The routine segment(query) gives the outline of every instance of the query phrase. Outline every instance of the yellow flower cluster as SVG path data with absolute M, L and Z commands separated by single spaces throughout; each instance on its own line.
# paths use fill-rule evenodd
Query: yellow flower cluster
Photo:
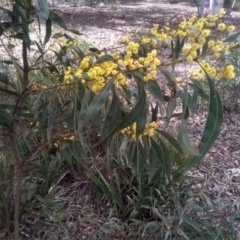
M 219 58 L 221 53 L 225 51 L 229 50 L 229 46 L 228 44 L 224 44 L 222 41 L 216 40 L 217 41 L 213 40 L 211 40 L 208 42 L 208 46 L 210 50 L 210 52 L 211 50 L 215 58 Z
M 184 47 L 182 51 L 183 51 L 184 54 L 186 54 L 186 61 L 190 62 L 194 60 L 198 55 L 197 51 L 200 47 L 200 44 L 198 43 L 193 43 L 192 45 L 188 47 Z
M 65 72 L 64 77 L 64 82 L 68 84 L 71 83 L 69 82 L 74 80 L 73 73 L 73 69 L 69 66 Z
M 218 75 L 219 78 L 225 77 L 231 79 L 235 78 L 234 66 L 232 65 L 227 65 L 226 69 L 223 69 L 225 70 L 219 72 Z
M 88 76 L 90 79 L 89 84 L 93 92 L 96 92 L 102 89 L 104 86 L 106 82 L 106 80 L 109 76 L 113 76 L 117 74 L 118 72 L 117 70 L 118 66 L 117 64 L 110 61 L 109 61 L 97 65 L 89 69 L 88 73 L 87 71 Z M 122 79 L 121 80 L 122 82 Z
M 172 36 L 169 36 L 171 35 L 166 32 L 167 30 L 168 32 L 168 28 L 164 28 L 159 31 L 158 30 L 159 26 L 158 24 L 154 24 L 153 28 L 151 30 L 151 34 L 161 41 L 166 42 L 170 42 L 172 40 Z
M 204 61 L 202 61 L 198 63 L 201 65 L 201 66 L 208 74 L 211 78 L 215 77 L 217 72 L 216 68 L 208 63 Z M 189 72 L 190 76 L 191 76 L 197 79 L 197 80 L 201 80 L 205 75 L 204 71 L 201 69 L 198 71 L 197 71 L 193 69 L 192 68 Z
M 155 128 L 156 130 L 159 126 L 160 125 L 156 122 L 154 121 L 150 123 L 149 126 L 146 126 L 142 134 L 143 136 L 147 136 L 152 137 L 154 134 Z M 121 130 L 121 133 L 124 134 L 131 136 L 131 137 L 135 142 L 136 140 L 136 123 L 132 124 L 134 125 L 128 127 Z
M 127 49 L 127 54 L 132 55 L 132 53 L 135 54 L 139 53 L 138 52 L 139 47 L 139 43 L 136 43 L 132 41 L 131 40 L 128 44 Z
M 112 57 L 116 59 L 117 62 L 109 61 L 97 64 L 95 58 L 87 56 L 83 58 L 78 67 L 75 68 L 67 67 L 64 77 L 64 83 L 68 84 L 72 81 L 75 80 L 84 84 L 91 89 L 91 91 L 96 92 L 102 89 L 110 77 L 116 76 L 116 82 L 122 85 L 128 85 L 128 80 L 125 75 L 125 72 L 135 70 L 140 71 L 144 73 L 144 81 L 156 80 L 157 74 L 157 69 L 161 64 L 156 47 L 156 42 L 168 42 L 172 40 L 177 36 L 185 39 L 184 45 L 180 61 L 185 61 L 189 62 L 198 60 L 201 47 L 207 42 L 208 48 L 206 54 L 211 54 L 217 58 L 219 57 L 222 52 L 229 50 L 230 46 L 222 41 L 209 39 L 211 32 L 210 28 L 215 26 L 220 31 L 226 31 L 231 32 L 235 31 L 235 26 L 227 26 L 222 22 L 217 24 L 217 21 L 222 18 L 225 13 L 226 12 L 222 9 L 219 15 L 211 15 L 211 14 L 204 18 L 198 18 L 196 13 L 194 14 L 187 20 L 182 21 L 175 29 L 171 30 L 167 24 L 160 29 L 158 24 L 155 24 L 151 30 L 149 35 L 141 37 L 139 42 L 131 40 L 129 36 L 125 36 L 123 40 L 125 44 L 125 49 L 111 53 Z M 235 76 L 234 70 L 225 69 L 217 75 L 215 67 L 206 62 L 201 61 L 200 64 L 205 71 L 212 77 L 226 76 L 229 78 L 234 78 Z M 202 69 L 198 71 L 194 70 L 190 70 L 190 75 L 199 80 L 204 77 L 204 72 Z M 144 48 L 148 51 L 146 55 L 142 56 L 139 51 L 140 43 L 142 48 Z M 73 41 L 68 41 L 64 46 L 69 47 L 76 43 Z M 83 78 L 83 77 L 85 73 L 89 77 Z M 142 46 L 149 44 L 147 47 Z M 176 84 L 180 85 L 180 81 Z
M 147 69 L 147 73 L 145 77 L 144 76 L 144 81 L 147 81 L 155 79 L 157 75 L 157 71 L 156 70 L 159 65 L 160 67 L 161 62 L 157 57 L 157 50 L 153 49 L 152 51 L 147 54 L 147 57 L 140 57 L 136 59 L 133 58 L 132 53 L 131 51 L 127 51 L 127 52 L 123 59 L 119 59 L 118 62 L 119 66 L 122 70 L 126 70 L 143 69 L 143 68 Z M 122 75 L 119 75 L 118 78 L 122 79 Z M 128 50 L 134 50 L 134 48 L 130 49 Z
M 85 70 L 85 69 L 89 68 L 90 62 L 90 58 L 88 57 L 84 57 L 81 62 L 79 66 L 79 69 Z
M 151 41 L 151 39 L 146 37 L 142 37 L 141 42 L 140 40 L 141 44 L 145 45 L 143 44 L 149 44 Z
M 219 23 L 217 29 L 218 27 L 219 32 L 220 31 L 228 30 L 226 31 L 230 33 L 234 31 L 235 31 L 235 26 L 231 25 L 230 26 L 226 26 L 226 24 L 224 23 Z

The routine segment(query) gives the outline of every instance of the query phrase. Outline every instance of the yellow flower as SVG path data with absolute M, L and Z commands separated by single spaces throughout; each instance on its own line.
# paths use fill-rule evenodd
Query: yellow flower
M 200 36 L 198 38 L 198 42 L 201 46 L 202 45 L 206 42 L 206 39 L 204 37 Z
M 197 51 L 193 50 L 190 52 L 190 54 L 194 60 L 196 58 L 198 54 L 197 55 Z
M 155 58 L 153 59 L 153 63 L 155 66 L 159 66 L 161 63 L 161 61 L 159 59 Z
M 201 33 L 202 36 L 204 37 L 208 37 L 210 35 L 211 31 L 208 29 L 204 29 Z
M 217 27 L 219 31 L 224 31 L 226 29 L 226 25 L 223 23 L 218 24 L 218 27 Z
M 186 61 L 189 62 L 193 61 L 193 57 L 190 55 L 186 57 Z
M 235 30 L 235 26 L 231 25 L 227 27 L 227 31 L 230 32 L 236 31 Z
M 128 35 L 126 35 L 123 39 L 123 40 L 125 43 L 129 43 L 130 39 Z
M 197 43 L 193 43 L 191 47 L 192 50 L 196 50 L 200 48 L 200 45 Z
M 220 53 L 215 52 L 214 55 L 215 58 L 219 58 L 220 57 Z
M 215 43 L 214 40 L 210 40 L 208 43 L 208 47 L 213 47 Z
M 186 54 L 190 51 L 190 48 L 188 47 L 183 47 L 182 52 Z
M 220 11 L 220 15 L 222 15 L 222 16 L 226 14 L 226 12 L 224 8 L 221 8 Z
M 232 65 L 227 65 L 226 69 L 229 71 L 234 71 L 234 66 Z
M 235 73 L 233 72 L 229 72 L 227 76 L 230 80 L 231 79 L 235 78 Z

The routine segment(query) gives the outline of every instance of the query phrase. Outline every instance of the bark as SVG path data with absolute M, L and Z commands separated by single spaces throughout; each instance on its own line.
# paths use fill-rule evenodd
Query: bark
M 218 14 L 220 13 L 220 9 L 223 7 L 224 1 L 225 0 L 210 0 L 210 4 L 209 8 L 211 13 L 214 14 Z

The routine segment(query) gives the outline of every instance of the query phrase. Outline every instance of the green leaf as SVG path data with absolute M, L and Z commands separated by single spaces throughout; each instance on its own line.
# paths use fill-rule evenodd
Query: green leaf
M 21 33 L 16 33 L 18 34 L 10 35 L 9 36 L 10 38 L 19 39 L 19 40 L 23 40 L 23 34 Z
M 110 55 L 102 55 L 104 56 L 99 57 L 96 62 L 96 64 L 101 64 L 102 63 L 111 61 L 112 62 L 116 62 L 115 58 Z
M 50 18 L 49 17 L 46 21 L 46 30 L 44 42 L 44 45 L 46 45 L 50 39 L 52 32 L 52 22 Z
M 85 55 L 84 54 L 80 48 L 74 45 L 71 46 L 71 47 L 78 55 L 81 59 L 83 59 Z
M 49 17 L 49 10 L 47 2 L 47 0 L 38 0 L 37 3 L 36 7 L 37 9 L 37 14 L 39 18 L 42 18 L 47 20 Z
M 42 57 L 44 53 L 43 50 L 37 41 L 34 41 L 41 55 L 40 54 L 40 59 Z
M 9 65 L 13 64 L 14 63 L 10 60 L 1 60 L 0 63 L 3 63 Z
M 133 78 L 134 76 L 134 79 L 140 83 L 144 83 L 143 76 L 143 74 L 137 71 L 131 71 L 130 74 Z
M 127 136 L 124 136 L 124 137 L 120 146 L 119 153 L 120 158 L 121 158 L 125 155 L 127 148 L 128 143 L 130 140 L 131 139 Z
M 156 129 L 156 131 L 162 135 L 175 149 L 181 153 L 183 153 L 181 146 L 179 144 L 175 138 L 168 133 L 164 131 Z
M 191 96 L 188 92 L 184 93 L 180 91 L 178 91 L 177 95 L 185 102 L 192 112 L 194 114 L 198 115 L 198 112 L 196 107 L 195 106 L 193 102 L 193 100 Z
M 146 147 L 142 147 L 141 144 L 137 144 L 139 145 L 136 145 L 134 151 L 134 155 L 132 159 L 132 168 L 135 173 L 136 173 L 138 177 L 142 172 L 143 171 L 146 164 L 148 153 L 148 148 Z
M 61 33 L 55 33 L 52 37 L 52 38 L 56 38 L 57 39 L 63 37 L 63 34 Z
M 154 148 L 150 148 L 149 159 L 149 170 L 148 183 L 150 183 L 154 176 L 156 170 L 156 166 L 157 158 L 156 154 L 154 150 Z
M 5 127 L 10 128 L 14 120 L 14 119 L 12 115 L 4 111 L 3 112 L 0 108 L 0 124 Z
M 208 38 L 207 36 L 206 41 L 203 45 L 201 55 L 204 55 L 208 49 L 209 36 Z
M 42 123 L 45 124 L 47 117 L 47 106 L 45 101 L 41 98 L 40 100 L 40 104 L 42 112 Z
M 79 84 L 78 87 L 78 91 L 77 95 L 78 93 L 77 98 L 80 104 L 82 103 L 85 93 L 85 89 L 86 90 L 84 85 L 83 84 Z
M 88 123 L 101 109 L 104 105 L 109 96 L 109 93 L 111 89 L 116 78 L 117 77 L 114 77 L 109 80 L 101 91 L 95 96 L 90 105 L 87 112 L 87 116 L 85 120 L 85 123 Z
M 209 100 L 209 97 L 202 88 L 203 87 L 200 87 L 194 84 L 189 83 L 189 86 L 193 89 L 195 93 L 201 97 L 203 99 L 207 101 Z
M 52 103 L 50 107 L 49 113 L 49 117 L 47 123 L 47 135 L 48 143 L 50 143 L 51 132 L 54 124 L 56 122 L 59 115 L 61 109 L 60 108 L 60 104 L 56 98 L 55 98 Z
M 163 93 L 158 84 L 155 80 L 150 80 L 152 81 L 149 81 L 145 83 L 145 87 L 155 98 L 161 102 L 165 102 L 163 95 Z
M 202 233 L 201 229 L 198 227 L 196 223 L 185 215 L 183 217 L 183 221 L 188 225 L 192 227 L 196 232 L 201 233 Z
M 1 7 L 0 6 L 0 10 L 1 10 L 11 18 L 12 18 L 12 11 L 9 10 L 5 8 Z
M 158 160 L 158 161 L 162 166 L 165 171 L 166 174 L 168 178 L 170 177 L 171 169 L 170 159 L 168 150 L 164 143 L 159 139 L 159 144 L 157 143 L 151 138 L 151 147 L 154 149 L 156 157 Z
M 177 36 L 177 39 L 175 45 L 174 52 L 174 56 L 173 61 L 174 61 L 179 58 L 181 51 L 184 45 L 185 38 L 181 39 L 183 40 L 181 41 L 179 36 Z
M 231 35 L 223 40 L 223 42 L 232 42 L 236 40 L 240 35 L 240 32 L 238 32 L 236 33 L 232 35 Z
M 89 51 L 94 52 L 100 52 L 100 50 L 94 47 L 90 47 L 89 50 Z
M 23 103 L 27 104 L 27 102 L 25 98 L 20 94 L 17 92 L 11 90 L 0 88 L 0 92 L 3 92 L 7 94 L 7 95 L 11 95 L 17 98 L 23 102 Z
M 166 126 L 167 128 L 170 122 L 170 120 L 176 107 L 176 99 L 172 100 L 170 100 L 167 107 L 166 118 Z
M 12 22 L 3 22 L 1 23 L 0 21 L 0 37 L 4 32 L 5 31 L 11 28 L 12 26 Z
M 66 33 L 62 34 L 64 35 L 64 37 L 70 41 L 73 41 L 75 39 L 68 34 Z
M 93 146 L 97 146 L 103 142 L 110 136 L 115 133 L 131 125 L 139 119 L 144 111 L 144 110 L 146 106 L 146 95 L 145 91 L 142 86 L 141 94 L 139 97 L 139 99 L 135 106 L 132 108 L 130 112 L 128 112 L 116 128 L 108 135 L 101 139 L 102 140 Z
M 9 84 L 10 83 L 7 76 L 5 74 L 0 72 L 0 82 L 4 83 L 5 84 Z
M 142 133 L 143 132 L 147 122 L 148 112 L 148 104 L 146 99 L 145 104 L 145 106 L 143 107 L 141 116 L 136 120 L 136 138 L 137 140 Z M 138 95 L 138 96 L 143 97 L 147 98 L 145 97 L 147 96 L 143 94 L 144 91 L 145 93 L 145 91 L 141 83 L 137 82 L 138 87 L 138 91 L 140 92 Z
M 58 15 L 51 11 L 49 11 L 49 18 L 52 22 L 52 23 L 57 25 L 62 28 L 67 30 L 67 27 L 65 23 Z
M 151 119 L 152 122 L 155 122 L 153 121 L 157 122 L 158 110 L 158 106 L 159 102 L 157 101 L 155 106 L 154 108 L 150 102 L 152 114 Z
M 121 109 L 120 105 L 119 100 L 115 91 L 115 89 L 113 86 L 112 93 L 112 100 L 111 105 L 107 113 L 103 128 L 102 135 L 104 136 L 111 133 L 112 132 L 114 128 L 116 128 L 121 121 L 122 120 Z
M 143 148 L 141 144 L 139 144 L 139 148 L 141 152 L 141 154 L 139 158 L 139 161 L 137 165 L 137 170 L 138 174 L 142 173 L 145 167 L 147 161 L 148 153 L 148 148 L 143 146 Z
M 170 84 L 174 84 L 176 81 L 176 79 L 174 75 L 167 71 L 160 68 L 159 68 L 161 72 L 165 77 L 169 83 Z
M 185 152 L 190 155 L 196 156 L 200 156 L 198 150 L 194 149 L 191 145 L 190 141 L 188 137 L 188 131 L 187 120 L 183 119 L 182 118 L 181 126 L 179 130 L 177 138 L 180 145 Z
M 219 93 L 215 90 L 213 81 L 207 73 L 205 72 L 209 85 L 210 90 L 209 103 L 208 115 L 201 140 L 199 144 L 199 152 L 202 156 L 197 156 L 192 158 L 185 170 L 186 171 L 187 171 L 200 162 L 203 157 L 204 157 L 211 147 L 217 138 L 220 133 L 221 129 L 221 125 L 223 120 L 223 115 L 222 104 L 221 99 Z
M 50 72 L 53 73 L 55 72 L 59 74 L 59 72 L 56 66 L 50 62 L 45 62 L 50 66 L 45 67 L 45 69 L 49 69 Z
M 119 126 L 115 131 L 115 132 L 127 127 L 131 125 L 139 119 L 144 111 L 145 111 L 146 105 L 146 95 L 145 90 L 143 90 L 141 96 L 140 94 L 139 99 L 135 106 L 132 109 L 125 117 L 122 121 Z
M 132 152 L 132 169 L 135 174 L 138 174 L 137 170 L 137 166 L 139 162 L 138 145 L 136 144 L 135 143 L 134 148 Z
M 84 35 L 78 31 L 79 30 L 71 29 L 67 29 L 68 31 L 73 33 L 77 35 Z
M 18 32 L 19 30 L 20 16 L 18 12 L 19 12 L 19 7 L 15 2 L 13 5 L 12 18 L 12 20 L 13 28 L 15 32 Z
M 189 118 L 189 108 L 185 103 L 184 101 L 183 104 L 183 108 L 182 117 L 185 121 L 186 120 Z
M 23 40 L 26 45 L 29 50 L 30 48 L 30 44 L 29 29 L 29 23 L 27 19 L 25 14 L 21 11 L 21 7 L 17 6 L 19 9 L 18 8 L 18 13 L 21 19 L 22 23 L 22 28 Z
M 39 108 L 41 104 L 41 97 L 43 93 L 42 91 L 37 97 L 33 104 L 32 110 L 33 114 L 34 121 L 37 121 L 38 120 L 39 112 L 40 114 Z

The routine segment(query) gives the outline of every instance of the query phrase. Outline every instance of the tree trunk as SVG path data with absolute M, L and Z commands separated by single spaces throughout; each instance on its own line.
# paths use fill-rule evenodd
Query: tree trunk
M 203 15 L 204 10 L 205 6 L 205 0 L 201 0 L 200 3 L 199 12 L 199 16 L 202 17 Z
M 210 7 L 210 12 L 213 14 L 219 14 L 220 12 L 220 10 L 223 6 L 224 0 L 210 0 L 210 4 L 209 9 Z

